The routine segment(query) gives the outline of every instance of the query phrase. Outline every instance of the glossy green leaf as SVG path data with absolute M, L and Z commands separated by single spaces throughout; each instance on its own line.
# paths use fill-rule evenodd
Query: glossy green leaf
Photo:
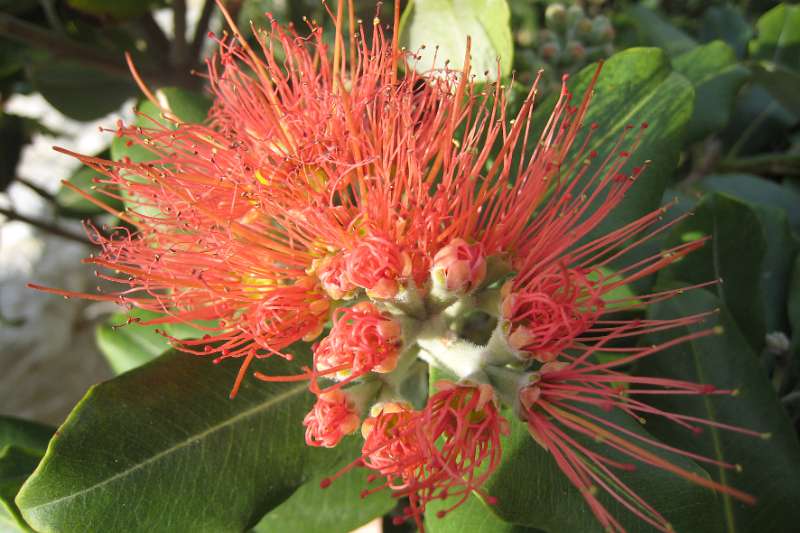
M 656 375 L 712 384 L 724 389 L 738 389 L 738 396 L 712 396 L 698 397 L 662 396 L 652 400 L 658 407 L 680 413 L 709 419 L 771 434 L 771 438 L 765 439 L 712 428 L 707 429 L 699 436 L 676 426 L 653 420 L 649 427 L 656 435 L 683 448 L 742 466 L 742 473 L 708 466 L 708 471 L 716 480 L 753 494 L 759 500 L 755 506 L 747 506 L 727 497 L 723 498 L 724 530 L 745 533 L 781 533 L 794 530 L 800 519 L 800 478 L 792 473 L 800 471 L 800 445 L 755 354 L 748 346 L 734 321 L 723 306 L 719 323 L 724 329 L 724 335 L 701 338 L 673 347 L 643 361 L 638 368 L 643 375 Z M 691 315 L 721 306 L 722 302 L 709 291 L 697 290 L 655 305 L 650 309 L 649 318 L 666 319 Z M 653 335 L 647 342 L 666 341 L 666 335 Z M 708 328 L 708 323 L 688 328 L 692 331 Z
M 696 141 L 726 126 L 729 120 L 739 90 L 749 76 L 749 70 L 738 63 L 732 49 L 722 41 L 715 41 L 706 45 L 699 46 L 674 58 L 672 63 L 674 68 L 689 79 L 695 88 L 695 99 L 694 112 L 687 128 L 687 142 Z
M 753 289 L 761 286 L 761 268 L 767 253 L 767 244 L 761 224 L 756 212 L 745 204 L 726 195 L 712 194 L 703 199 L 691 217 L 685 219 L 672 229 L 665 246 L 673 246 L 705 236 L 713 237 L 703 247 L 670 266 L 663 274 L 669 278 L 695 283 L 703 283 L 718 279 L 724 280 L 714 288 L 722 300 L 730 310 L 751 345 L 757 348 L 763 346 L 766 329 L 764 315 L 764 304 L 759 290 Z
M 676 164 L 681 149 L 685 127 L 692 114 L 694 91 L 689 81 L 683 76 L 672 71 L 667 58 L 662 50 L 655 48 L 632 48 L 614 55 L 604 65 L 584 124 L 598 123 L 598 128 L 587 147 L 603 156 L 608 155 L 613 149 L 625 127 L 632 124 L 636 129 L 646 122 L 649 126 L 642 137 L 641 144 L 624 168 L 627 172 L 649 160 L 649 166 L 627 193 L 622 202 L 615 208 L 594 233 L 600 235 L 616 229 L 655 209 L 660 205 L 663 192 Z M 594 64 L 581 71 L 570 86 L 577 98 L 583 94 L 596 68 Z M 598 157 L 586 175 L 591 175 L 603 157 Z M 540 112 L 539 119 L 546 118 L 546 113 Z M 636 135 L 636 131 L 631 131 L 630 138 Z
M 719 174 L 705 177 L 697 184 L 700 189 L 706 191 L 723 192 L 751 205 L 775 208 L 785 213 L 794 232 L 800 235 L 800 194 L 786 187 L 781 186 L 774 182 L 754 175 L 744 174 Z
M 303 485 L 288 499 L 265 516 L 254 529 L 255 533 L 289 532 L 293 531 L 305 533 L 347 533 L 363 525 L 373 519 L 384 515 L 394 508 L 397 502 L 388 489 L 383 490 L 361 499 L 361 493 L 370 486 L 367 479 L 371 472 L 364 468 L 356 468 L 338 478 L 326 489 L 320 488 L 320 483 L 325 476 L 332 475 L 343 465 L 338 464 L 333 468 L 329 468 Z M 345 439 L 339 446 L 348 462 L 360 455 L 360 447 L 363 442 L 360 435 Z
M 56 194 L 56 202 L 60 214 L 82 218 L 105 213 L 107 212 L 70 188 L 61 185 Z M 123 203 L 119 200 L 97 191 L 95 179 L 106 179 L 103 175 L 89 167 L 81 167 L 66 180 L 71 184 L 108 205 L 111 209 L 118 210 L 123 209 Z M 110 154 L 106 151 L 97 156 L 106 158 Z M 100 186 L 107 190 L 108 186 L 104 184 Z
M 453 499 L 433 501 L 428 505 L 425 520 L 426 532 L 435 533 L 541 533 L 541 530 L 513 524 L 505 522 L 496 516 L 478 497 L 473 494 L 465 502 L 442 518 L 436 516 L 437 512 L 449 509 L 457 500 Z
M 241 361 L 226 360 L 215 366 L 210 359 L 171 351 L 150 363 L 92 388 L 69 416 L 50 445 L 44 459 L 18 495 L 17 502 L 26 520 L 38 531 L 82 532 L 91 531 L 161 532 L 188 531 L 224 533 L 239 532 L 254 525 L 264 514 L 284 501 L 323 464 L 329 465 L 339 461 L 339 451 L 307 448 L 301 421 L 313 402 L 304 382 L 266 384 L 247 378 L 234 401 L 227 398 Z M 282 360 L 259 361 L 254 366 L 269 373 L 297 374 L 299 362 L 290 364 Z M 299 346 L 291 351 L 307 363 L 309 349 Z
M 676 56 L 694 48 L 698 44 L 687 33 L 671 24 L 667 19 L 655 11 L 642 5 L 635 4 L 630 7 L 627 12 L 635 24 L 642 42 L 662 48 L 671 56 Z
M 466 52 L 467 38 L 471 37 L 471 58 L 472 72 L 482 77 L 485 72 L 489 80 L 496 79 L 499 59 L 501 76 L 507 76 L 511 72 L 513 57 L 513 44 L 510 26 L 510 11 L 506 0 L 411 0 L 406 8 L 401 25 L 401 43 L 409 50 L 420 55 L 420 59 L 411 65 L 420 72 L 445 68 L 445 61 L 449 61 L 449 69 L 462 69 Z
M 204 123 L 211 105 L 210 99 L 205 95 L 175 87 L 163 87 L 154 92 L 160 104 L 187 123 Z M 133 162 L 142 162 L 151 160 L 155 158 L 153 153 L 139 145 L 131 143 L 127 137 L 115 137 L 111 146 L 111 159 L 118 160 L 128 156 Z M 163 118 L 161 110 L 154 104 L 147 100 L 142 100 L 137 107 L 138 114 L 134 123 L 138 126 L 153 128 L 157 123 L 174 128 L 174 124 Z
M 138 94 L 135 85 L 128 79 L 89 67 L 77 62 L 61 60 L 38 61 L 31 65 L 29 73 L 32 84 L 52 106 L 71 118 L 82 121 L 94 120 L 118 109 L 125 100 Z
M 0 448 L 7 446 L 14 446 L 25 449 L 43 455 L 47 447 L 48 443 L 54 432 L 54 428 L 35 422 L 4 415 L 0 415 Z
M 755 39 L 751 41 L 749 49 L 752 58 L 757 60 L 766 61 L 795 70 L 800 70 L 800 6 L 795 6 L 784 4 L 780 4 L 761 16 L 756 25 L 757 35 Z
M 129 312 L 120 312 L 112 314 L 107 320 L 97 326 L 95 330 L 95 338 L 98 346 L 114 371 L 118 374 L 139 366 L 154 359 L 171 348 L 169 339 L 162 332 L 179 340 L 200 338 L 207 332 L 192 325 L 183 324 L 142 325 L 138 323 L 162 317 L 164 315 L 139 309 L 133 309 Z
M 771 63 L 764 63 L 755 66 L 753 70 L 754 74 L 754 79 L 764 86 L 770 93 L 774 97 L 788 110 L 796 115 L 800 115 L 800 94 L 798 94 L 797 87 L 800 87 L 800 72 L 778 65 Z
M 119 19 L 135 18 L 146 13 L 153 7 L 158 4 L 163 3 L 163 0 L 67 0 L 67 2 L 72 8 L 89 14 L 101 16 L 107 15 Z
M 598 532 L 603 530 L 578 492 L 559 469 L 550 454 L 542 449 L 531 437 L 523 423 L 519 422 L 511 417 L 511 435 L 503 440 L 503 459 L 499 469 L 486 484 L 487 491 L 499 501 L 489 508 L 505 521 L 543 530 L 549 533 L 560 533 L 565 531 Z M 673 475 L 637 462 L 635 472 L 620 472 L 620 478 L 670 521 L 677 531 L 717 531 L 713 525 L 719 522 L 719 510 L 716 495 Z M 600 499 L 629 532 L 649 532 L 653 529 L 601 492 Z M 597 411 L 597 415 L 609 418 L 619 425 L 640 433 L 646 433 L 633 419 L 619 413 L 604 413 Z M 652 450 L 676 464 L 700 474 L 703 470 L 689 461 Z M 584 442 L 584 444 L 613 459 L 631 462 L 601 444 Z
M 738 58 L 743 58 L 747 51 L 748 43 L 752 35 L 751 27 L 738 6 L 732 4 L 713 5 L 705 11 L 700 29 L 700 36 L 703 41 L 707 42 L 719 39 L 727 43 L 734 51 Z
M 0 531 L 7 532 L 21 531 L 25 532 L 32 531 L 20 514 L 19 510 L 13 501 L 20 488 L 39 462 L 41 454 L 15 446 L 0 446 Z
M 129 315 L 134 321 L 147 320 L 160 316 L 154 313 L 134 308 L 130 313 L 115 313 L 104 322 L 98 325 L 95 330 L 95 337 L 98 347 L 106 358 L 115 373 L 119 374 L 147 363 L 171 348 L 168 339 L 159 333 L 159 329 L 163 330 L 163 326 L 144 326 L 134 322 L 128 323 Z

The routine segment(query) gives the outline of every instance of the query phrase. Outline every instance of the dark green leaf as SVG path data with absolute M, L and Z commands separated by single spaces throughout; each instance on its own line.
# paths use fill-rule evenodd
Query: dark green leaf
M 83 218 L 108 212 L 63 184 L 56 193 L 56 201 L 59 211 L 63 215 Z M 96 190 L 96 179 L 102 179 L 106 177 L 90 167 L 81 167 L 69 177 L 66 181 L 108 205 L 111 209 L 120 210 L 124 207 L 121 201 Z M 107 150 L 97 156 L 106 158 L 110 155 Z M 108 190 L 109 185 L 103 184 L 99 186 Z
M 560 533 L 565 531 L 600 532 L 602 528 L 579 493 L 561 472 L 550 454 L 545 451 L 532 439 L 523 423 L 511 419 L 511 435 L 503 440 L 503 459 L 499 469 L 486 485 L 488 492 L 499 500 L 490 508 L 505 521 L 541 529 L 550 533 Z M 637 462 L 637 471 L 620 473 L 620 478 L 670 521 L 677 531 L 716 531 L 713 525 L 718 523 L 719 511 L 715 494 L 665 472 Z M 652 528 L 601 493 L 600 498 L 613 514 L 629 532 L 651 532 Z M 596 412 L 600 416 L 607 417 L 627 429 L 645 434 L 644 430 L 630 417 L 616 413 Z M 673 457 L 657 452 L 672 462 L 697 473 L 704 472 L 698 466 L 679 457 Z M 612 459 L 621 460 L 621 456 L 601 444 L 584 443 Z
M 694 112 L 687 128 L 687 142 L 696 141 L 726 126 L 730 117 L 738 91 L 749 76 L 749 70 L 739 64 L 732 49 L 721 41 L 715 41 L 706 45 L 699 46 L 675 58 L 672 62 L 675 70 L 686 76 L 695 87 L 695 99 Z
M 156 331 L 164 327 L 152 326 L 143 326 L 136 323 L 128 323 L 129 316 L 135 320 L 149 320 L 160 315 L 134 308 L 130 313 L 115 313 L 104 322 L 96 327 L 95 334 L 97 345 L 114 371 L 119 374 L 142 365 L 154 359 L 166 351 L 170 349 L 169 340 Z
M 795 70 L 800 70 L 800 6 L 795 6 L 784 4 L 780 4 L 763 15 L 756 24 L 757 32 L 757 37 L 750 42 L 750 53 L 752 58 L 757 60 L 766 61 Z
M 183 340 L 202 337 L 206 331 L 187 324 L 142 325 L 138 323 L 162 317 L 164 315 L 139 309 L 134 309 L 129 312 L 119 312 L 112 315 L 103 323 L 98 325 L 95 331 L 95 337 L 98 346 L 114 371 L 119 374 L 151 361 L 171 348 L 169 339 L 159 332 L 163 332 L 172 337 Z
M 421 59 L 412 63 L 419 71 L 424 72 L 432 68 L 443 69 L 449 59 L 449 67 L 456 70 L 462 68 L 466 52 L 467 37 L 471 37 L 471 56 L 472 72 L 481 77 L 487 71 L 489 79 L 497 79 L 498 57 L 502 76 L 510 75 L 513 59 L 513 44 L 510 26 L 510 11 L 506 0 L 411 0 L 406 8 L 401 25 L 401 41 L 406 48 L 420 55 Z
M 304 444 L 302 418 L 314 401 L 303 383 L 262 383 L 246 379 L 234 401 L 227 398 L 240 362 L 227 360 L 215 366 L 210 359 L 171 351 L 148 364 L 92 388 L 67 419 L 52 442 L 40 466 L 23 487 L 16 500 L 24 516 L 36 530 L 68 532 L 105 531 L 147 532 L 178 531 L 239 532 L 254 525 L 264 514 L 282 502 L 323 464 L 329 465 L 340 460 L 336 451 L 311 449 Z M 269 359 L 258 366 L 270 373 L 298 373 L 298 364 Z M 308 348 L 298 347 L 293 350 L 298 359 L 308 360 Z
M 731 46 L 738 58 L 743 58 L 747 51 L 747 46 L 752 34 L 752 29 L 738 6 L 729 4 L 709 7 L 704 14 L 700 32 L 701 39 L 706 42 L 721 39 Z
M 19 448 L 23 448 L 39 454 L 43 455 L 47 447 L 48 443 L 54 432 L 53 428 L 31 421 L 3 415 L 0 415 L 0 448 L 13 445 Z
M 364 468 L 356 468 L 336 479 L 331 486 L 325 489 L 320 488 L 320 483 L 325 476 L 333 474 L 343 465 L 339 464 L 329 469 L 304 484 L 288 499 L 265 516 L 254 529 L 255 533 L 287 532 L 292 531 L 307 533 L 348 533 L 373 519 L 389 512 L 397 504 L 388 488 L 364 498 L 360 497 L 362 491 L 369 487 L 367 478 L 371 472 Z M 346 438 L 339 446 L 347 458 L 347 462 L 360 455 L 361 437 Z
M 800 72 L 786 68 L 782 66 L 770 63 L 762 63 L 754 67 L 753 71 L 755 80 L 761 83 L 770 93 L 777 100 L 788 110 L 795 114 L 796 116 L 800 116 L 800 95 L 797 90 L 800 85 Z
M 16 168 L 21 156 L 21 152 L 24 146 L 28 141 L 24 126 L 24 119 L 18 116 L 0 112 L 0 139 L 2 139 L 2 144 L 0 144 L 0 192 L 4 191 L 16 176 Z
M 136 95 L 137 90 L 130 80 L 95 69 L 76 62 L 60 60 L 39 61 L 31 65 L 29 75 L 34 86 L 51 105 L 66 115 L 76 120 L 87 121 L 99 118 L 119 108 L 125 100 Z
M 160 3 L 164 0 L 67 0 L 68 4 L 75 9 L 94 15 L 107 15 L 117 19 L 135 18 L 146 13 L 155 5 Z
M 793 474 L 800 471 L 800 446 L 761 366 L 724 307 L 719 318 L 725 335 L 702 338 L 673 347 L 643 361 L 638 370 L 644 375 L 656 375 L 710 384 L 723 388 L 740 390 L 738 396 L 711 396 L 699 397 L 661 396 L 656 403 L 660 408 L 772 434 L 767 440 L 709 427 L 700 437 L 671 424 L 663 424 L 656 420 L 649 424 L 650 430 L 666 441 L 716 459 L 742 465 L 741 473 L 709 467 L 709 472 L 716 480 L 753 494 L 758 498 L 758 503 L 751 507 L 735 501 L 728 497 L 724 498 L 725 531 L 769 533 L 781 533 L 794 530 L 800 521 L 800 477 Z M 650 318 L 667 319 L 686 316 L 718 307 L 723 304 L 708 291 L 696 290 L 654 306 L 650 309 Z M 660 342 L 667 339 L 662 335 L 654 335 L 651 342 Z M 704 329 L 708 325 L 696 325 L 691 330 Z
M 15 446 L 0 446 L 0 531 L 6 532 L 23 531 L 32 531 L 20 514 L 19 510 L 13 501 L 23 483 L 34 470 L 41 459 L 41 454 Z
M 627 193 L 620 205 L 608 216 L 596 231 L 598 235 L 616 229 L 659 207 L 668 179 L 674 170 L 682 144 L 684 129 L 692 114 L 694 92 L 686 77 L 671 71 L 668 59 L 659 48 L 633 48 L 614 55 L 604 65 L 585 121 L 586 125 L 596 122 L 599 126 L 587 148 L 597 151 L 601 155 L 586 176 L 590 175 L 603 157 L 611 153 L 621 133 L 627 125 L 639 126 L 644 123 L 649 124 L 638 149 L 624 168 L 629 171 L 647 161 L 652 161 L 645 172 Z M 582 95 L 597 66 L 591 65 L 580 72 L 570 86 L 576 95 Z M 547 118 L 543 112 L 538 118 Z
M 698 187 L 706 191 L 723 192 L 751 205 L 759 205 L 779 209 L 785 213 L 794 232 L 800 234 L 800 194 L 773 182 L 754 175 L 744 174 L 722 174 L 707 176 L 700 181 Z
M 434 533 L 541 533 L 540 530 L 512 524 L 501 520 L 475 495 L 471 495 L 462 505 L 442 518 L 437 518 L 436 513 L 447 509 L 458 501 L 452 498 L 444 501 L 438 500 L 432 502 L 428 505 L 425 520 L 426 531 Z
M 632 5 L 628 11 L 629 16 L 633 19 L 642 42 L 663 48 L 670 57 L 678 55 L 694 48 L 698 44 L 688 34 L 676 27 L 658 13 L 641 5 Z
M 763 346 L 765 331 L 764 305 L 760 292 L 754 288 L 762 286 L 761 269 L 767 253 L 767 244 L 761 224 L 756 212 L 745 204 L 731 197 L 715 193 L 704 198 L 693 215 L 675 226 L 668 237 L 666 246 L 672 246 L 707 236 L 713 237 L 705 246 L 670 266 L 663 274 L 669 278 L 695 283 L 702 283 L 721 278 L 724 282 L 715 286 L 720 298 L 728 307 L 751 345 L 756 348 Z

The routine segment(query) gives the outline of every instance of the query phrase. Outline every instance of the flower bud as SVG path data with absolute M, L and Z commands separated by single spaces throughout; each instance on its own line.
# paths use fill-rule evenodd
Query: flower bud
M 559 62 L 561 54 L 561 48 L 559 44 L 555 41 L 550 41 L 552 42 L 547 42 L 541 45 L 539 49 L 539 55 L 546 61 L 555 64 Z
M 581 6 L 577 5 L 572 5 L 567 9 L 566 14 L 566 23 L 568 27 L 574 27 L 582 20 L 586 18 L 585 12 Z
M 594 18 L 592 22 L 591 39 L 596 43 L 608 43 L 614 40 L 615 31 L 608 18 L 601 15 Z
M 545 11 L 545 22 L 547 27 L 561 32 L 566 27 L 567 11 L 563 4 L 556 3 L 548 6 Z
M 565 63 L 579 63 L 585 59 L 587 54 L 585 46 L 580 41 L 569 41 L 566 46 L 563 58 Z
M 352 376 L 357 377 L 371 371 L 381 373 L 391 372 L 396 367 L 402 343 L 402 332 L 399 324 L 387 316 L 383 315 L 374 305 L 368 302 L 362 302 L 350 308 L 339 308 L 333 318 L 333 326 L 327 336 L 314 347 L 314 366 L 321 373 L 332 370 L 326 377 L 343 380 Z
M 357 288 L 354 284 L 350 282 L 345 269 L 345 261 L 343 255 L 340 254 L 336 255 L 327 255 L 316 263 L 314 269 L 320 281 L 320 284 L 327 294 L 334 300 L 352 299 L 355 295 Z
M 486 261 L 480 244 L 469 245 L 464 239 L 456 238 L 446 246 L 438 251 L 434 258 L 431 273 L 434 289 L 448 293 L 465 294 L 475 289 L 484 280 L 486 273 Z
M 347 391 L 337 389 L 332 391 L 324 392 L 319 395 L 314 406 L 304 419 L 303 423 L 306 428 L 306 443 L 311 446 L 320 446 L 330 448 L 335 447 L 346 434 L 352 433 L 357 430 L 360 424 L 360 417 L 356 403 L 349 395 Z
M 396 244 L 386 239 L 376 236 L 370 236 L 363 239 L 356 248 L 347 254 L 346 269 L 348 279 L 354 284 L 365 289 L 371 298 L 384 299 L 394 298 L 400 290 L 403 282 L 412 275 L 412 262 L 410 256 Z

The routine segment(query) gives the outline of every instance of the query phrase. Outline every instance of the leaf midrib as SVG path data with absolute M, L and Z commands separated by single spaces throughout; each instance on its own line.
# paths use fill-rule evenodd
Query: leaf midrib
M 28 512 L 47 507 L 75 498 L 120 479 L 179 450 L 218 431 L 260 412 L 288 398 L 306 391 L 308 387 L 303 384 L 294 387 L 250 409 L 243 411 L 228 419 L 163 450 L 149 458 L 81 490 L 36 505 L 24 507 L 24 511 Z M 47 455 L 42 463 L 46 463 Z
M 721 492 L 723 503 L 724 518 L 726 525 L 726 530 L 730 533 L 735 533 L 736 529 L 736 525 L 733 513 L 732 500 L 732 496 Z M 695 341 L 690 341 L 689 346 L 691 351 L 693 363 L 697 377 L 697 382 L 702 383 L 707 383 L 704 370 L 700 362 L 700 356 L 695 345 Z M 710 433 L 715 457 L 718 460 L 724 462 L 724 456 L 718 428 L 709 425 L 708 429 Z M 703 404 L 709 420 L 716 421 L 718 418 L 709 396 L 702 396 Z M 727 480 L 727 472 L 724 467 L 720 466 L 718 468 L 720 483 L 724 486 L 729 486 Z

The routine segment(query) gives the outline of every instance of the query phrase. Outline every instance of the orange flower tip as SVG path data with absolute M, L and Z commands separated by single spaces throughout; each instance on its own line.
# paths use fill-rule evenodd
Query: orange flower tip
M 734 468 L 737 473 L 741 473 L 743 472 L 743 468 L 742 465 L 738 464 L 736 464 L 735 463 Z
M 499 501 L 497 497 L 489 495 L 484 496 L 484 502 L 489 505 L 495 506 Z
M 766 440 L 768 440 L 772 438 L 772 434 L 771 432 L 767 432 L 759 435 L 761 439 Z
M 713 329 L 713 333 L 717 335 L 723 335 L 725 331 L 723 326 L 715 326 Z
M 327 489 L 332 483 L 332 482 L 331 478 L 327 478 L 327 477 L 321 480 L 319 485 L 321 489 Z

